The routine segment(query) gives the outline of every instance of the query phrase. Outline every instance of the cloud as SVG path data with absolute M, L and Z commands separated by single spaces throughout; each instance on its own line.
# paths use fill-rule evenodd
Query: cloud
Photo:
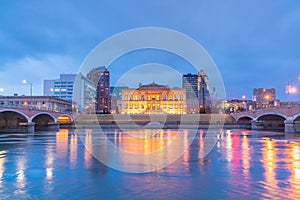
M 21 81 L 25 79 L 32 82 L 33 88 L 33 95 L 43 95 L 43 80 L 48 79 L 54 79 L 59 78 L 59 74 L 64 73 L 76 73 L 79 67 L 78 61 L 77 63 L 76 60 L 69 56 L 53 55 L 50 54 L 37 57 L 27 56 L 23 58 L 10 62 L 6 63 L 0 67 L 1 71 L 0 78 L 0 87 L 4 89 L 4 92 L 2 92 L 2 95 L 11 95 L 16 92 L 20 95 L 24 94 L 25 95 L 29 95 L 29 86 L 24 85 Z

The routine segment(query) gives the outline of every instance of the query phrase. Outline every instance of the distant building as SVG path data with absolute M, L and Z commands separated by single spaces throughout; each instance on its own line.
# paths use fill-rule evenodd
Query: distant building
M 189 73 L 182 76 L 182 87 L 186 90 L 187 104 L 187 113 L 189 113 L 210 112 L 211 108 L 211 100 L 209 92 L 209 80 L 206 74 L 202 69 L 198 74 L 193 74 Z
M 177 88 L 170 89 L 168 86 L 156 84 L 155 82 L 148 85 L 142 85 L 141 83 L 137 89 L 122 89 L 122 114 L 168 114 L 166 113 L 173 114 L 186 114 L 186 93 L 185 89 Z
M 76 75 L 77 74 L 61 74 L 59 79 L 45 80 L 44 81 L 44 90 L 43 95 L 46 96 L 51 96 L 71 101 L 73 96 L 73 88 Z
M 73 104 L 77 107 L 76 111 L 81 112 L 83 112 L 85 108 L 86 109 L 83 105 L 87 106 L 85 105 L 91 104 L 91 102 L 95 103 L 95 95 L 96 91 L 95 84 L 81 74 L 61 74 L 59 79 L 48 80 L 44 80 L 44 96 L 51 96 L 62 99 L 66 100 L 73 101 Z M 74 92 L 76 89 L 76 96 L 74 96 L 75 92 Z M 75 87 L 75 83 L 76 81 L 76 87 L 78 88 L 73 88 Z M 88 108 L 91 109 L 95 109 L 93 108 Z
M 111 87 L 110 88 L 111 104 L 111 112 L 114 113 L 118 113 L 116 114 L 120 113 L 120 112 L 122 108 L 122 90 L 124 89 L 128 89 L 128 87 L 123 86 L 119 87 L 121 86 L 113 86 Z
M 204 71 L 202 70 L 201 69 L 198 73 L 198 94 L 200 109 L 200 114 L 201 112 L 205 113 L 210 112 L 211 105 L 211 101 L 209 91 L 209 81 L 208 77 Z
M 87 76 L 90 80 L 96 84 L 96 112 L 99 113 L 110 113 L 111 111 L 111 107 L 110 88 L 110 73 L 107 69 L 107 68 L 102 66 L 93 69 L 89 72 L 88 72 Z
M 100 76 L 104 73 L 103 72 L 107 70 L 108 69 L 104 66 L 102 66 L 94 68 L 87 73 L 87 78 L 93 82 L 94 82 L 95 85 L 97 85 L 99 81 Z
M 183 87 L 186 91 L 186 98 L 189 99 L 198 99 L 198 75 L 189 73 L 182 76 L 182 89 Z
M 280 101 L 276 100 L 276 92 L 274 88 L 267 89 L 265 88 L 255 88 L 253 91 L 253 100 L 256 104 L 256 109 L 268 108 L 270 107 L 279 106 L 276 104 L 280 104 L 278 102 Z
M 72 102 L 68 100 L 60 99 L 50 96 L 31 96 L 33 97 L 27 96 L 0 96 L 0 106 L 8 107 L 13 108 L 25 108 L 39 110 L 44 110 L 58 112 L 71 112 L 73 109 Z
M 76 77 L 75 81 L 76 85 L 75 83 L 76 88 L 74 88 L 73 101 L 77 103 L 77 108 L 79 112 L 87 113 L 91 113 L 95 112 L 96 94 L 96 87 L 94 83 L 88 79 L 83 75 L 82 74 L 78 74 Z

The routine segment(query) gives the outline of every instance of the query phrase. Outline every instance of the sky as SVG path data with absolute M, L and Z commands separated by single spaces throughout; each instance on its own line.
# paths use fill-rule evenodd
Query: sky
M 61 73 L 78 73 L 82 64 L 91 51 L 99 44 L 114 35 L 127 30 L 146 27 L 160 27 L 174 30 L 184 34 L 198 42 L 204 48 L 216 65 L 222 77 L 228 99 L 245 97 L 251 100 L 253 88 L 275 88 L 277 92 L 277 98 L 283 101 L 287 100 L 288 96 L 285 92 L 286 85 L 290 83 L 300 88 L 298 77 L 300 73 L 300 2 L 289 0 L 254 0 L 250 1 L 238 0 L 229 0 L 157 1 L 144 1 L 138 0 L 122 1 L 104 0 L 86 1 L 69 0 L 63 1 L 58 0 L 48 1 L 13 1 L 3 0 L 0 7 L 0 95 L 11 95 L 15 93 L 29 95 L 29 85 L 22 84 L 24 78 L 33 84 L 33 95 L 43 95 L 43 79 L 57 79 Z M 181 87 L 180 76 L 169 74 L 176 74 L 193 73 L 193 69 L 187 61 L 169 52 L 147 49 L 129 53 L 120 57 L 108 67 L 111 71 L 111 85 L 118 84 L 126 73 L 142 66 L 149 66 L 148 63 L 155 63 L 170 67 L 176 71 L 168 73 L 166 69 L 161 73 L 142 73 L 141 78 L 134 83 L 154 81 L 172 86 Z M 300 100 L 300 91 L 296 94 L 290 96 L 291 100 Z M 148 74 L 148 79 L 142 77 Z

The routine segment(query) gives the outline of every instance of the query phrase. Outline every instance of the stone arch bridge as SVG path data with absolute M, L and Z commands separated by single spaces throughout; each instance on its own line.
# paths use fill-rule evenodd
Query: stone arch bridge
M 74 118 L 72 114 L 68 113 L 63 113 L 44 110 L 36 110 L 32 109 L 20 108 L 0 107 L 0 132 L 31 132 L 37 130 L 57 130 L 60 124 L 71 123 Z
M 277 107 L 259 110 L 243 112 L 232 114 L 232 115 L 238 123 L 246 128 L 250 128 L 256 130 L 283 130 L 287 133 L 300 133 L 300 105 L 295 105 L 291 106 Z

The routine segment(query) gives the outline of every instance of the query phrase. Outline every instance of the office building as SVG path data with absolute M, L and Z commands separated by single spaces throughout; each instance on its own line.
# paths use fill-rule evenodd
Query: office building
M 259 109 L 272 107 L 280 105 L 279 104 L 277 99 L 276 101 L 276 90 L 273 88 L 255 88 L 253 91 L 253 100 L 256 104 L 256 109 Z
M 43 95 L 46 96 L 51 96 L 71 101 L 73 96 L 73 88 L 76 75 L 77 74 L 61 74 L 59 79 L 45 80 L 44 81 L 44 90 Z
M 210 112 L 211 108 L 211 100 L 209 92 L 209 81 L 208 77 L 205 72 L 202 70 L 195 74 L 186 74 L 182 76 L 182 87 L 186 90 L 187 104 L 187 113 L 206 113 Z
M 110 113 L 111 111 L 111 107 L 110 88 L 110 73 L 107 69 L 107 68 L 102 66 L 100 67 L 94 68 L 87 74 L 87 78 L 91 80 L 96 86 L 96 106 L 95 108 L 97 113 Z

